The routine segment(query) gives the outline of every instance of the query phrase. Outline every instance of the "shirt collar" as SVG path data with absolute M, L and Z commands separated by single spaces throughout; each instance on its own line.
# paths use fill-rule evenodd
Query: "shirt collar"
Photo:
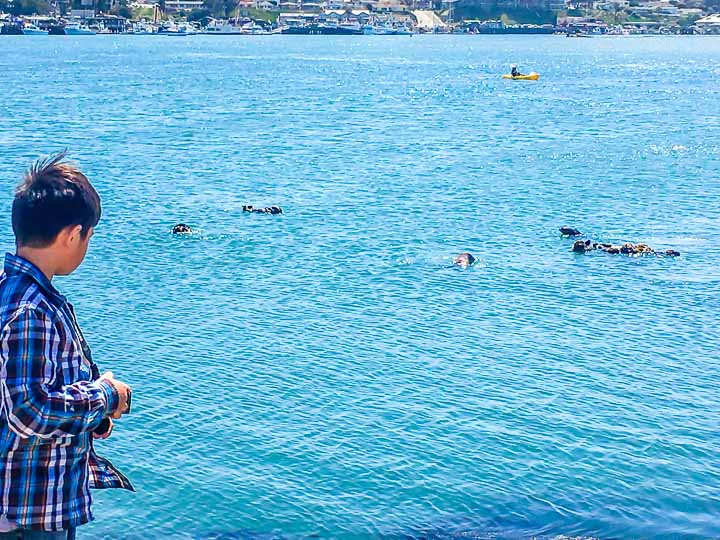
M 58 292 L 44 273 L 32 263 L 21 257 L 7 252 L 5 256 L 4 269 L 5 274 L 9 276 L 16 275 L 23 275 L 33 280 L 41 289 L 52 297 L 64 303 L 66 298 Z

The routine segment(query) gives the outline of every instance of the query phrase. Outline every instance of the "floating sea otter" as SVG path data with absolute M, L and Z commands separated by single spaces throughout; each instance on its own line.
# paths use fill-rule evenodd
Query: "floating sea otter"
M 590 240 L 584 241 L 582 240 L 578 240 L 573 243 L 572 251 L 578 253 L 584 253 L 593 249 L 592 244 Z
M 476 260 L 474 256 L 468 252 L 464 252 L 456 256 L 453 260 L 453 264 L 461 267 L 462 268 L 467 268 L 473 265 Z
M 567 237 L 574 236 L 580 236 L 582 233 L 578 230 L 574 228 L 568 227 L 562 227 L 559 229 L 562 235 Z
M 255 208 L 251 205 L 243 205 L 242 210 L 243 212 L 254 213 L 260 213 L 276 215 L 277 214 L 282 214 L 283 212 L 282 208 L 278 206 L 273 206 L 261 208 Z
M 677 250 L 670 249 L 660 252 L 654 250 L 646 244 L 642 243 L 637 244 L 627 243 L 620 246 L 604 243 L 594 243 L 589 240 L 578 240 L 573 243 L 572 251 L 576 253 L 585 253 L 590 251 L 597 250 L 610 254 L 622 254 L 640 256 L 650 255 L 672 257 L 681 256 Z
M 185 224 L 181 223 L 176 225 L 175 225 L 172 230 L 173 235 L 174 234 L 189 234 L 193 233 L 193 231 L 191 227 Z

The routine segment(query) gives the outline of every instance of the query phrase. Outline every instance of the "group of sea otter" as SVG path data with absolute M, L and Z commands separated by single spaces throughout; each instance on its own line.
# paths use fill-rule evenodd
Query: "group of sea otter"
M 632 256 L 646 256 L 650 255 L 660 257 L 679 257 L 681 253 L 673 249 L 657 251 L 653 249 L 648 245 L 643 243 L 626 243 L 621 245 L 617 245 L 609 243 L 594 242 L 588 238 L 584 240 L 577 240 L 573 243 L 572 252 L 579 253 L 585 253 L 596 250 L 609 254 L 620 254 Z M 453 264 L 462 268 L 467 268 L 473 265 L 476 260 L 472 254 L 468 253 L 462 253 L 453 258 Z M 579 230 L 569 227 L 561 227 L 559 230 L 563 237 L 567 238 L 574 237 L 579 237 L 583 235 Z
M 642 243 L 635 244 L 629 243 L 618 245 L 607 243 L 600 243 L 587 240 L 575 240 L 571 250 L 576 253 L 585 253 L 596 250 L 611 254 L 621 254 L 637 256 L 653 255 L 657 256 L 676 257 L 680 255 L 678 251 L 671 249 L 656 251 L 646 244 Z M 476 262 L 476 258 L 469 252 L 457 254 L 453 259 L 453 265 L 462 268 L 469 268 Z M 280 206 L 273 206 L 261 208 L 256 208 L 251 205 L 243 205 L 242 210 L 248 213 L 258 213 L 275 215 L 284 213 Z M 579 230 L 569 227 L 561 227 L 559 230 L 562 236 L 566 238 L 583 236 Z M 172 234 L 192 234 L 193 230 L 190 226 L 182 223 L 173 226 Z
M 283 209 L 279 206 L 259 207 L 257 208 L 252 205 L 242 205 L 242 211 L 246 213 L 252 213 L 278 215 L 283 213 Z M 184 235 L 187 234 L 191 234 L 195 231 L 190 226 L 183 223 L 179 223 L 172 227 L 172 234 Z
M 662 251 L 656 251 L 646 244 L 642 243 L 635 244 L 631 243 L 626 243 L 622 245 L 616 245 L 608 243 L 601 243 L 588 240 L 576 240 L 573 244 L 572 251 L 576 253 L 585 253 L 596 250 L 611 254 L 621 254 L 635 256 L 644 256 L 651 255 L 663 257 L 676 257 L 681 255 L 677 250 L 669 249 Z M 569 227 L 561 227 L 559 230 L 563 237 L 575 237 L 582 236 L 582 233 L 577 229 Z
M 634 256 L 646 256 L 651 255 L 659 257 L 679 257 L 681 253 L 673 249 L 658 251 L 652 249 L 649 245 L 642 243 L 627 243 L 620 245 L 605 243 L 594 242 L 588 239 L 583 240 L 576 240 L 573 244 L 572 251 L 576 253 L 586 253 L 595 250 L 610 254 L 620 254 Z M 473 265 L 476 260 L 472 254 L 468 253 L 462 253 L 453 258 L 453 264 L 462 268 L 467 268 Z M 563 237 L 567 238 L 582 236 L 582 233 L 577 229 L 569 227 L 561 227 L 559 230 Z

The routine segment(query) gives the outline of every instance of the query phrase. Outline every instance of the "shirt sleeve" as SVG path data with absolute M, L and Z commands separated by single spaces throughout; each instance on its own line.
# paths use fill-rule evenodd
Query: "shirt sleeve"
M 9 427 L 21 437 L 31 437 L 52 438 L 75 435 L 95 429 L 106 415 L 117 406 L 118 397 L 114 387 L 105 381 L 80 381 L 64 386 L 57 386 L 54 382 L 62 360 L 63 349 L 59 332 L 48 315 L 40 309 L 24 309 L 3 328 L 0 341 L 4 375 L 1 379 L 3 403 L 7 411 Z

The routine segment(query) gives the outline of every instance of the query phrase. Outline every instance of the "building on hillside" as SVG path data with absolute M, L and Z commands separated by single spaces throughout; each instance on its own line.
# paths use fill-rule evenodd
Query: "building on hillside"
M 407 6 L 400 0 L 378 0 L 374 9 L 379 12 L 384 12 L 388 13 L 393 12 L 402 12 L 407 10 Z
M 165 0 L 165 8 L 166 12 L 170 13 L 180 11 L 190 11 L 194 9 L 201 9 L 205 6 L 203 0 Z
M 351 10 L 350 14 L 353 19 L 362 25 L 368 24 L 372 16 L 369 10 L 365 9 L 354 9 L 356 10 Z
M 94 17 L 95 13 L 94 9 L 72 9 L 70 12 L 70 17 L 76 19 L 89 19 Z
M 479 8 L 481 10 L 489 11 L 497 8 L 504 9 L 525 9 L 541 11 L 545 11 L 550 10 L 552 5 L 556 6 L 560 3 L 564 6 L 565 2 L 561 0 L 460 0 L 460 6 L 465 7 Z
M 679 6 L 677 1 L 671 0 L 651 0 L 640 5 L 628 8 L 633 14 L 643 17 L 650 17 L 657 16 L 673 18 L 678 18 L 692 16 L 700 16 L 705 12 L 701 9 L 696 7 Z
M 702 9 L 698 8 L 679 8 L 679 12 L 682 17 L 701 17 L 706 12 Z
M 278 4 L 276 0 L 255 0 L 254 7 L 261 10 L 266 11 L 278 11 Z
M 325 10 L 322 14 L 321 18 L 326 21 L 338 24 L 352 24 L 357 23 L 361 25 L 367 24 L 371 18 L 371 13 L 367 10 Z
M 595 8 L 603 11 L 612 12 L 628 8 L 631 6 L 629 0 L 606 0 L 606 1 L 595 2 Z

